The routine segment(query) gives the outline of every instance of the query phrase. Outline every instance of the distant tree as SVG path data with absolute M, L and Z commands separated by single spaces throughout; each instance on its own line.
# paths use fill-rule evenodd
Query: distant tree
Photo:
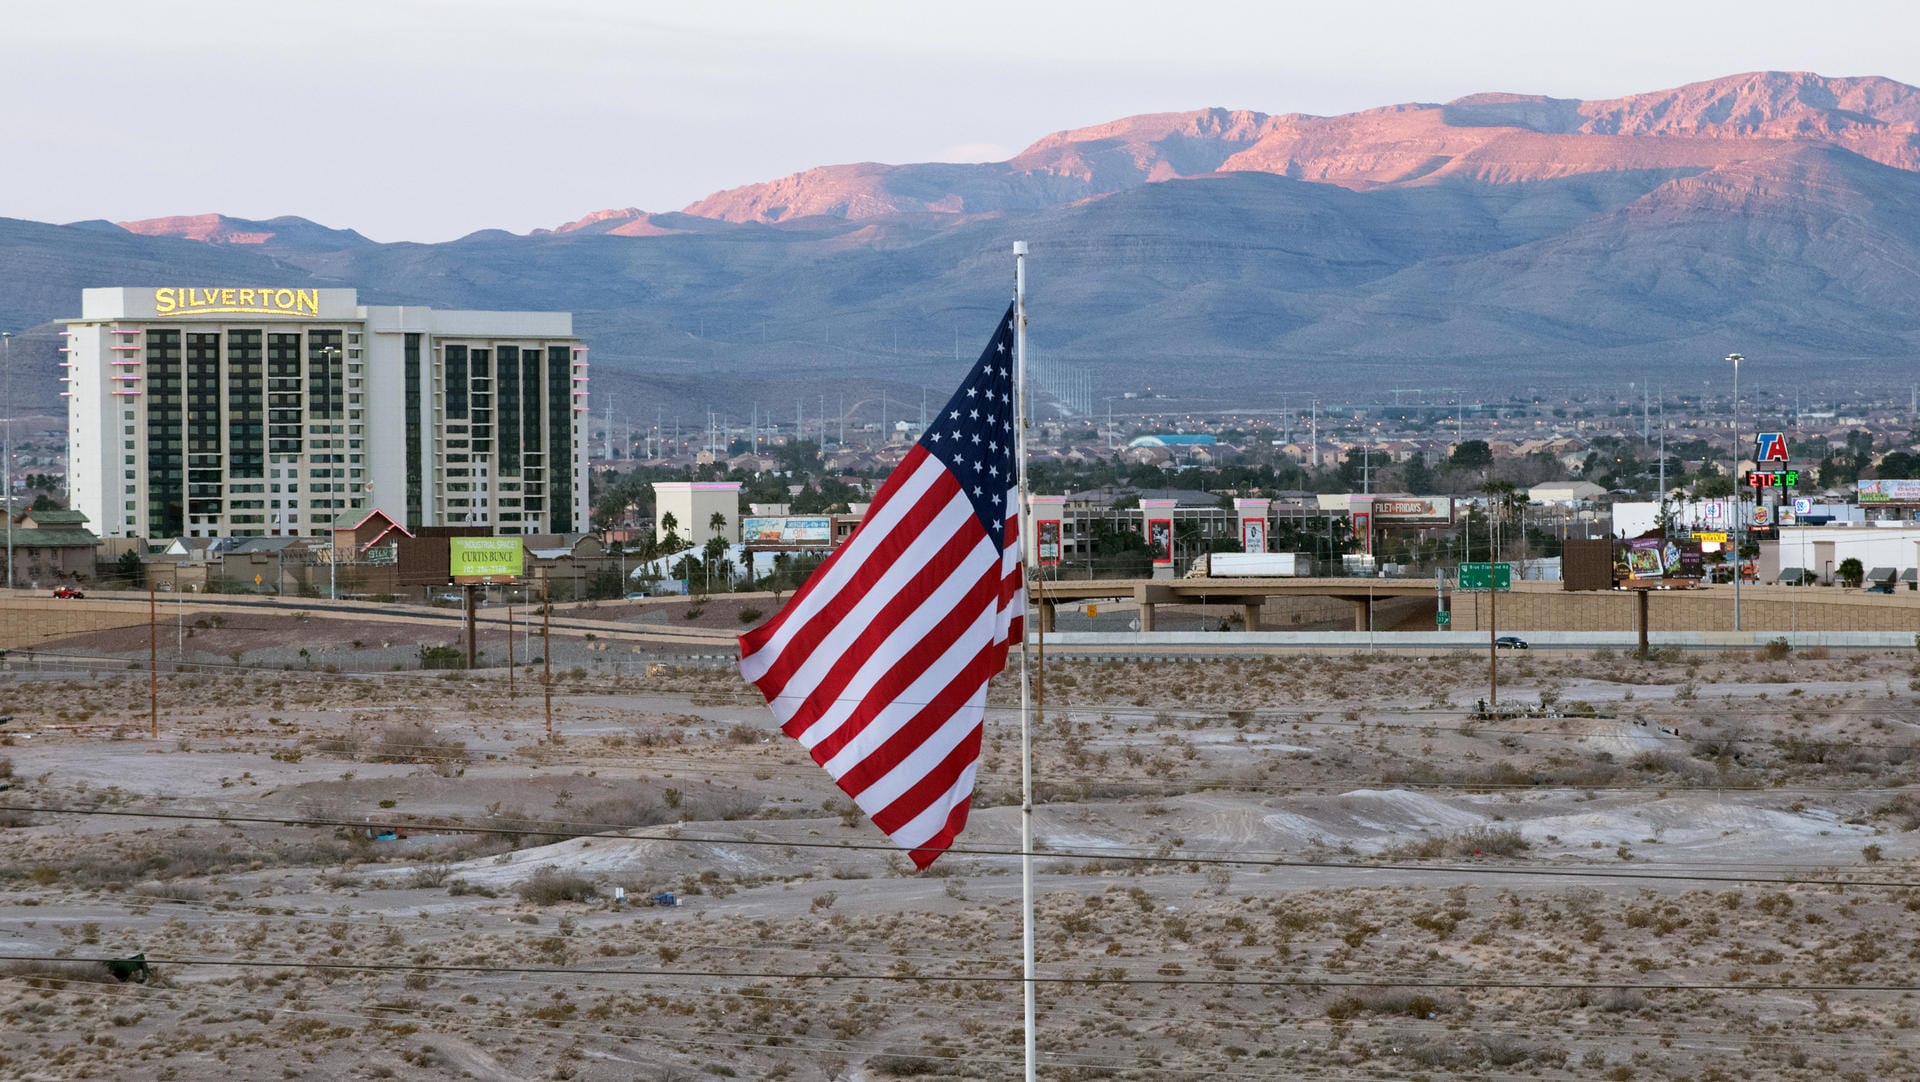
M 1901 479 L 1920 478 L 1920 456 L 1906 451 L 1894 451 L 1882 458 L 1875 469 L 1876 476 L 1882 478 Z
M 1462 470 L 1485 470 L 1493 465 L 1493 455 L 1489 444 L 1483 440 L 1468 440 L 1460 443 L 1453 449 L 1448 462 L 1450 468 Z
M 1734 488 L 1732 479 L 1724 475 L 1716 474 L 1702 477 L 1694 482 L 1693 494 L 1696 499 L 1720 499 L 1729 497 L 1733 494 Z
M 1839 564 L 1837 570 L 1837 577 L 1843 586 L 1852 587 L 1858 587 L 1864 577 L 1865 570 L 1862 563 L 1858 558 L 1848 557 Z
M 1403 466 L 1403 485 L 1410 492 L 1416 495 L 1431 493 L 1434 487 L 1433 469 L 1426 462 L 1424 452 L 1415 451 Z

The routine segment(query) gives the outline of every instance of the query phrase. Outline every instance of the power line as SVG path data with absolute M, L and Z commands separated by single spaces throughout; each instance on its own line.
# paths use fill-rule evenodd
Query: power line
M 1042 985 L 1207 987 L 1237 989 L 1314 988 L 1485 990 L 1613 990 L 1647 992 L 1843 992 L 1920 993 L 1920 983 L 1875 982 L 1703 981 L 1657 983 L 1587 979 L 1560 981 L 1537 979 L 1398 979 L 1336 977 L 1281 977 L 1246 979 L 1165 975 L 1117 977 L 1091 974 L 1035 977 L 1034 982 Z M 815 981 L 869 981 L 887 983 L 1021 984 L 1026 978 L 1013 974 L 890 972 L 864 973 L 813 971 L 605 968 L 450 963 L 244 959 L 149 955 L 148 964 L 158 966 L 265 968 L 367 972 L 495 974 L 524 976 L 621 977 Z M 47 955 L 5 955 L 3 960 L 48 963 L 97 962 L 105 965 L 110 959 Z
M 1271 869 L 1288 868 L 1354 872 L 1389 872 L 1503 877 L 1843 886 L 1900 889 L 1920 887 L 1920 880 L 1844 879 L 1748 874 L 1667 874 L 1598 869 L 1479 865 L 1420 865 L 1400 863 L 1368 864 L 1288 858 L 1211 856 L 1194 853 L 1133 853 L 1117 850 L 1040 849 L 1029 854 L 1022 851 L 955 846 L 947 854 L 1006 859 L 1034 856 L 1044 859 L 1171 865 L 1194 865 Z M 361 829 L 368 825 L 368 819 L 296 818 L 7 804 L 0 811 L 205 822 Z M 679 827 L 660 834 L 633 834 L 608 831 L 582 832 L 573 837 L 705 845 L 872 852 L 899 855 L 899 848 L 890 844 L 690 835 Z M 551 838 L 556 830 L 415 820 L 394 816 L 370 817 L 379 825 L 400 825 L 418 831 Z

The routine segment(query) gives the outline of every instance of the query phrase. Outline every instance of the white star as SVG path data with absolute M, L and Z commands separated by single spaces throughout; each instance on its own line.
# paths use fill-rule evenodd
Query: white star
M 989 440 L 988 444 L 989 450 L 998 452 L 999 448 L 997 442 Z
M 996 465 L 995 467 L 989 467 L 988 472 L 989 476 L 998 476 L 999 471 Z
M 984 464 L 982 461 L 976 460 L 973 465 L 976 472 L 980 472 L 983 468 Z
M 976 432 L 972 437 L 972 442 L 977 446 L 981 441 L 981 436 Z
M 959 419 L 960 415 L 958 410 L 953 410 L 950 414 L 950 418 L 955 420 Z
M 930 438 L 932 442 L 937 443 L 941 439 L 941 435 L 937 431 L 930 433 Z
M 956 453 L 954 456 L 953 460 L 955 464 L 962 464 L 964 460 L 963 455 Z
M 973 489 L 973 495 L 977 497 L 983 495 L 982 487 L 976 486 Z
M 1001 497 L 996 493 L 992 498 L 992 502 L 997 506 L 1001 503 Z
M 978 419 L 980 415 L 978 409 L 969 411 L 969 419 Z
M 978 392 L 976 388 L 970 386 L 967 390 L 967 396 L 970 398 L 976 397 Z
M 997 352 L 1004 353 L 1006 350 L 1006 346 L 1004 342 L 1001 342 L 996 348 Z

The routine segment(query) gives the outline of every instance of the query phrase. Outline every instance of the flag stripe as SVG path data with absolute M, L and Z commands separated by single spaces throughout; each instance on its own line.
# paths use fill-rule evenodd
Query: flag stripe
M 1011 306 L 965 381 L 882 486 L 861 525 L 768 622 L 740 636 L 742 676 L 760 689 L 779 722 L 921 869 L 937 858 L 966 825 L 977 774 L 988 685 L 1023 632 L 1025 599 L 1013 417 L 1013 315 Z

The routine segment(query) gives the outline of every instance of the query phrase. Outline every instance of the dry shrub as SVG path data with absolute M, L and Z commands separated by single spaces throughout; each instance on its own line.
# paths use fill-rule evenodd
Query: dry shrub
M 551 866 L 543 866 L 515 887 L 516 892 L 526 902 L 541 905 L 552 905 L 564 902 L 585 902 L 595 896 L 597 889 L 592 880 L 578 874 L 561 872 Z
M 367 757 L 372 762 L 409 763 L 426 763 L 444 766 L 462 765 L 472 761 L 463 742 L 444 738 L 425 725 L 413 724 L 388 728 L 370 746 Z
M 43 987 L 60 987 L 77 982 L 113 984 L 119 982 L 104 961 L 63 961 L 7 960 L 0 962 L 0 977 L 24 980 L 31 985 Z
M 1436 859 L 1447 858 L 1459 859 L 1475 856 L 1516 856 L 1530 848 L 1530 844 L 1518 830 L 1510 828 L 1478 827 L 1452 835 L 1433 837 L 1387 850 L 1383 855 L 1392 860 Z

